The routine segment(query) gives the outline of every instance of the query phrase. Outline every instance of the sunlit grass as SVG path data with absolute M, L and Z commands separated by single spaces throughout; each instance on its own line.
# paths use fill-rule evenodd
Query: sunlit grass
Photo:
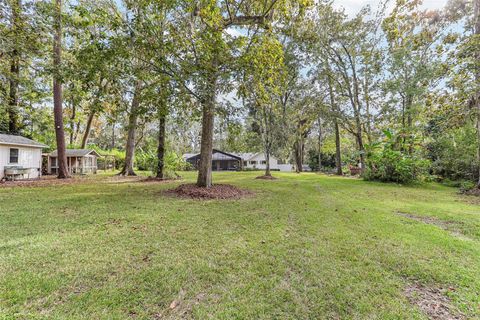
M 0 319 L 150 319 L 154 318 L 277 319 L 424 319 L 424 315 L 407 301 L 403 288 L 414 280 L 429 285 L 455 288 L 449 293 L 453 303 L 471 318 L 480 317 L 480 208 L 475 202 L 457 195 L 455 190 L 434 184 L 409 187 L 318 175 L 277 173 L 278 181 L 255 180 L 256 173 L 225 172 L 214 175 L 216 183 L 229 183 L 256 191 L 255 197 L 242 200 L 222 201 L 198 201 L 166 197 L 161 192 L 183 182 L 159 183 L 121 182 L 104 173 L 84 183 L 63 186 L 0 189 Z M 450 223 L 455 232 L 400 216 L 397 212 L 433 217 Z M 183 173 L 186 181 L 194 181 L 195 173 Z

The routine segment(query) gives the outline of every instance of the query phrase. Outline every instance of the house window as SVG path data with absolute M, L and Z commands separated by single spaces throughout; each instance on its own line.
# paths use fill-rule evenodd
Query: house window
M 11 148 L 10 151 L 10 158 L 9 163 L 13 164 L 17 164 L 18 162 L 19 153 L 19 149 L 13 148 Z
M 262 161 L 261 162 L 262 165 L 266 165 L 268 163 L 265 161 L 266 160 Z
M 250 161 L 251 166 L 252 165 L 256 165 L 257 163 L 257 161 Z

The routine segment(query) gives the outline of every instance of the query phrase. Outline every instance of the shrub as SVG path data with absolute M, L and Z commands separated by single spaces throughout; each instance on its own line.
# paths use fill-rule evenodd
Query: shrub
M 417 180 L 428 171 L 429 161 L 420 158 L 413 154 L 411 155 L 399 149 L 395 142 L 396 140 L 390 132 L 386 131 L 386 141 L 372 145 L 366 147 L 367 153 L 367 167 L 364 173 L 364 179 L 369 180 L 374 180 L 386 182 L 406 183 L 410 183 Z
M 105 160 L 107 159 L 109 167 L 113 164 L 112 157 L 115 159 L 115 169 L 119 169 L 122 168 L 125 162 L 125 151 L 121 151 L 116 149 L 108 150 L 103 150 L 99 148 L 95 147 L 92 148 L 97 151 L 99 154 L 104 155 L 109 155 L 108 159 L 103 157 L 99 158 L 98 159 L 98 168 L 102 171 L 105 167 Z M 110 167 L 107 169 L 111 169 Z
M 166 152 L 164 159 L 164 173 L 167 178 L 172 178 L 177 176 L 176 171 L 183 170 L 189 166 L 182 157 L 173 152 Z M 139 170 L 147 171 L 156 172 L 158 161 L 156 152 L 150 151 L 140 151 L 136 153 L 135 161 L 136 159 L 136 164 Z
M 336 166 L 335 154 L 325 153 L 321 152 L 321 157 L 323 170 L 329 171 Z M 319 155 L 318 150 L 309 149 L 308 154 L 308 164 L 312 171 L 318 171 L 318 159 Z

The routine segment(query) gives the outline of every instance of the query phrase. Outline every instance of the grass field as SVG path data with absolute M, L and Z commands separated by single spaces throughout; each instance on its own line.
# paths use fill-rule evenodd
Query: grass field
M 454 189 L 434 184 L 408 187 L 312 174 L 277 174 L 277 181 L 254 180 L 256 172 L 240 173 L 227 172 L 213 175 L 216 182 L 229 183 L 253 190 L 257 196 L 240 200 L 202 201 L 167 197 L 161 192 L 180 183 L 142 183 L 99 176 L 80 183 L 58 186 L 0 188 L 0 319 L 334 319 L 428 319 L 427 315 L 405 292 L 413 285 L 442 289 L 451 306 L 467 319 L 480 318 L 480 208 L 478 199 L 460 196 Z M 185 181 L 193 181 L 195 173 L 184 173 Z

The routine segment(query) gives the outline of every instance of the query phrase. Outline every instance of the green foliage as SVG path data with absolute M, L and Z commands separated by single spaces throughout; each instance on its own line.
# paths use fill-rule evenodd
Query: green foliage
M 113 159 L 111 158 L 114 158 L 115 162 L 115 169 L 119 169 L 124 165 L 125 159 L 125 151 L 123 150 L 114 149 L 106 150 L 100 148 L 96 146 L 89 146 L 88 149 L 93 149 L 103 156 L 108 156 L 107 162 L 108 160 L 112 166 Z M 104 162 L 106 158 L 102 157 L 98 159 L 98 165 L 99 169 L 101 169 L 105 168 L 105 166 Z
M 321 154 L 322 170 L 329 170 L 335 168 L 336 164 L 335 159 L 335 154 L 333 153 L 326 153 L 322 152 Z M 318 160 L 319 153 L 318 155 L 318 150 L 312 149 L 311 148 L 308 152 L 308 158 L 307 162 L 312 171 L 318 171 Z
M 182 157 L 177 154 L 173 152 L 167 152 L 164 157 L 164 168 L 165 176 L 171 178 L 176 177 L 176 171 L 188 169 L 188 165 Z M 135 154 L 135 162 L 138 169 L 142 171 L 148 171 L 155 172 L 158 164 L 158 158 L 156 152 L 150 151 L 145 151 L 141 150 Z
M 395 135 L 389 131 L 385 131 L 386 138 L 383 142 L 379 142 L 371 145 L 366 145 L 367 157 L 367 167 L 364 173 L 364 179 L 369 180 L 374 180 L 386 182 L 406 183 L 410 183 L 419 179 L 423 174 L 427 173 L 429 162 L 413 154 L 408 153 L 398 146 L 398 141 Z
M 475 156 L 477 144 L 473 143 L 476 139 L 476 134 L 475 129 L 471 123 L 466 123 L 460 127 L 447 130 L 439 130 L 434 126 L 434 122 L 430 122 L 429 133 L 436 136 L 427 145 L 427 156 L 432 162 L 431 170 L 433 174 L 438 176 L 440 180 L 448 179 L 462 181 L 462 180 L 477 181 L 478 177 L 478 164 Z

